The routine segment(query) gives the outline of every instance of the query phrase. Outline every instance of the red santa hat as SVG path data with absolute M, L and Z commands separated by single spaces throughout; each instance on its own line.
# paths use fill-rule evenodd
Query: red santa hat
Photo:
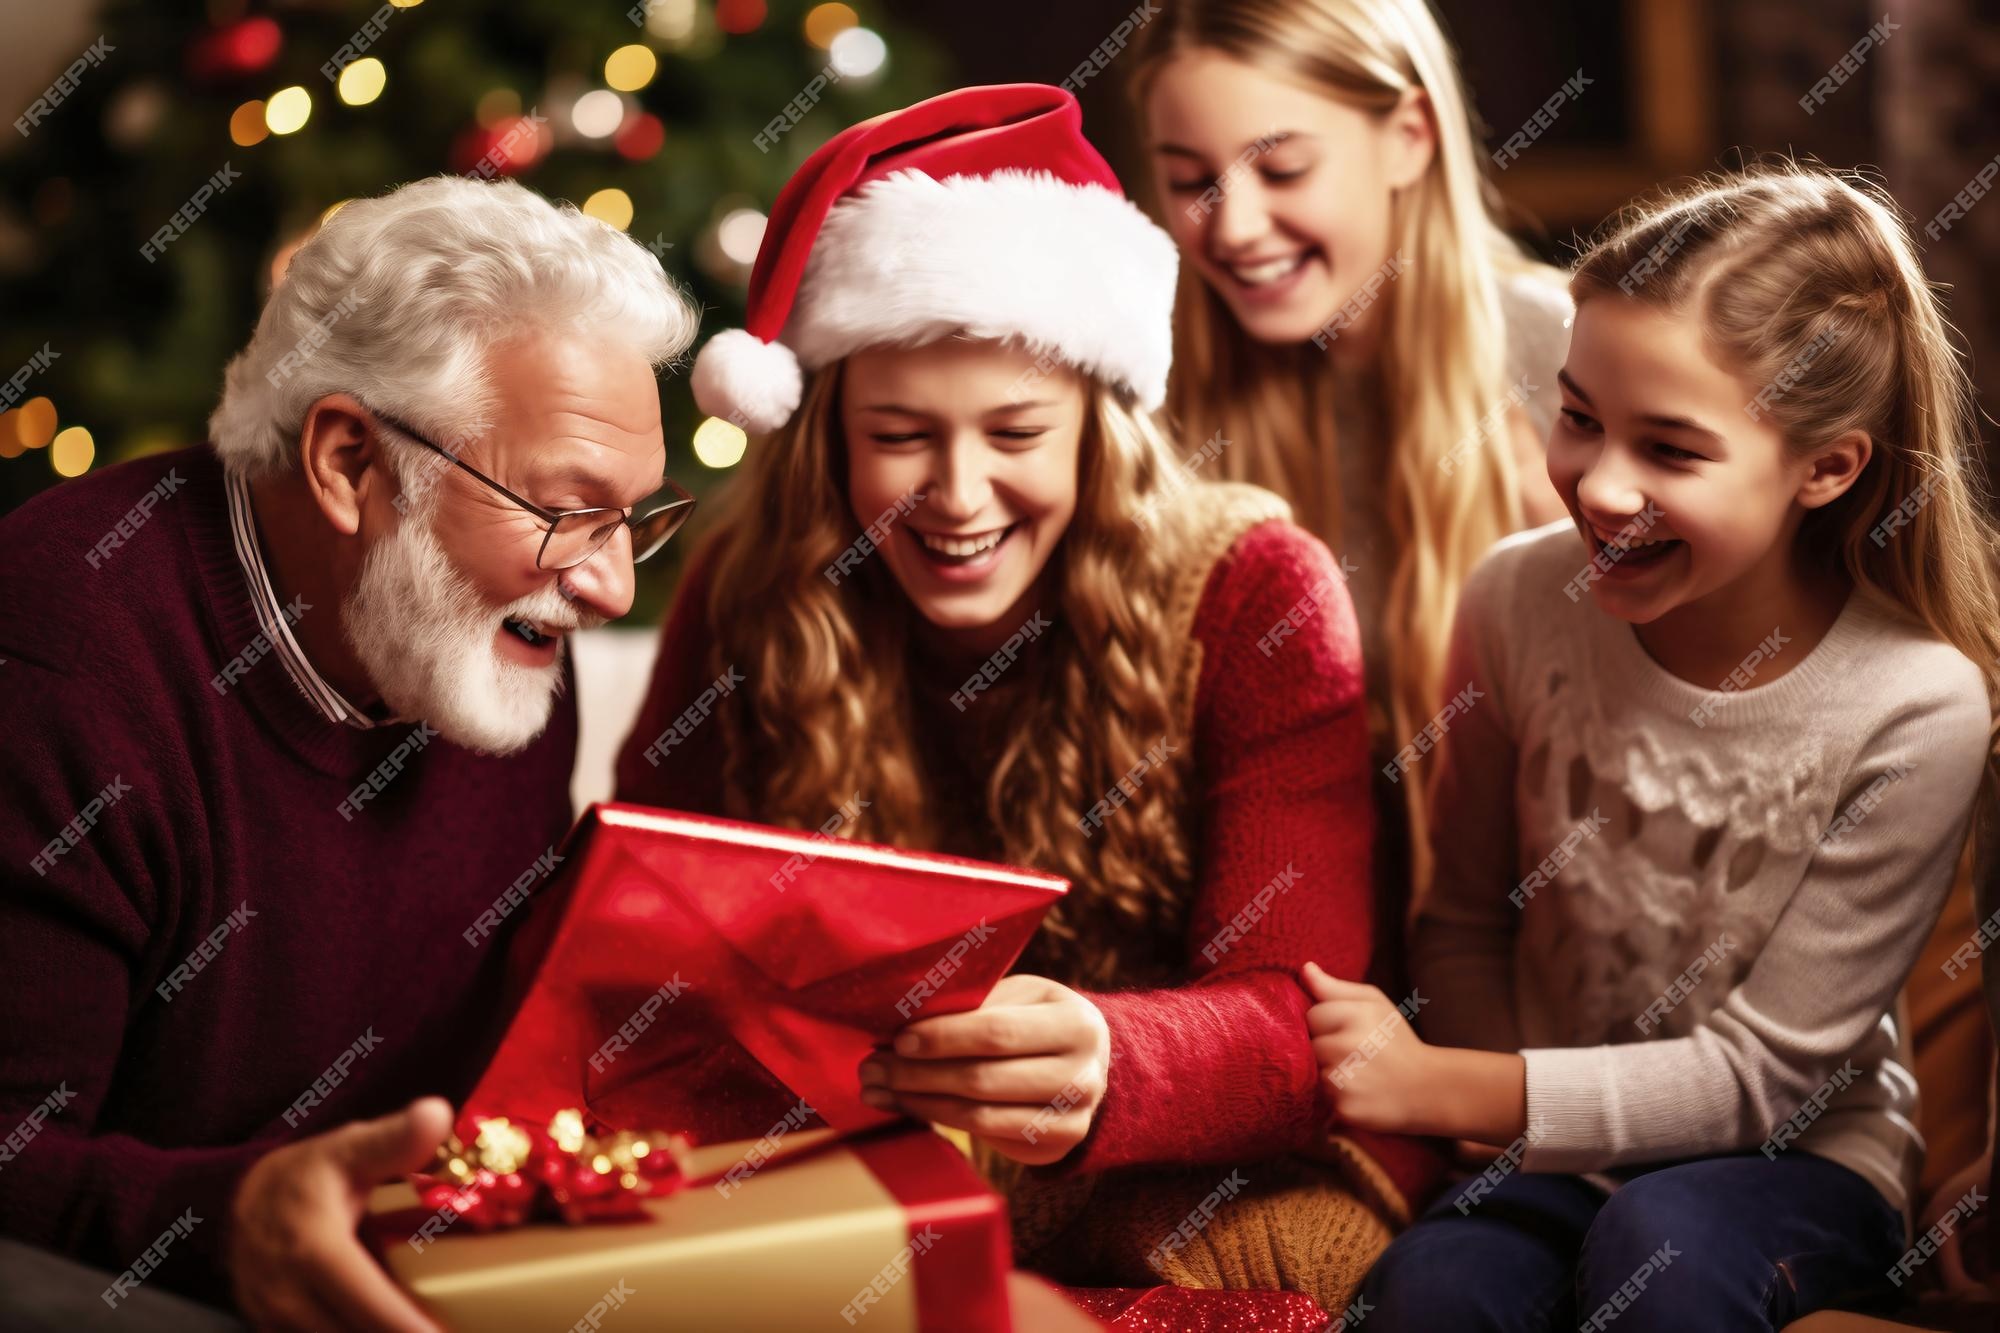
M 800 404 L 803 370 L 816 370 L 866 346 L 919 346 L 957 331 L 976 338 L 1009 339 L 1129 391 L 1149 411 L 1163 402 L 1171 359 L 1171 318 L 1178 255 L 1170 238 L 1126 198 L 1112 170 L 1082 134 L 1079 104 L 1056 86 L 1018 84 L 960 89 L 854 126 L 830 139 L 805 162 L 777 198 L 752 272 L 745 329 L 720 332 L 704 346 L 692 369 L 692 388 L 701 410 L 762 434 L 785 425 Z

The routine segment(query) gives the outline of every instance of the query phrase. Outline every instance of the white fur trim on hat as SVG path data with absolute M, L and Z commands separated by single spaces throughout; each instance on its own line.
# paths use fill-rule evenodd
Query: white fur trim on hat
M 782 343 L 767 343 L 743 329 L 730 329 L 716 335 L 700 350 L 689 379 L 698 406 L 707 414 L 730 420 L 750 434 L 765 434 L 781 428 L 797 409 L 802 395 L 803 380 L 800 365 L 792 350 Z
M 782 338 L 806 369 L 818 369 L 866 346 L 914 346 L 960 331 L 977 338 L 1009 338 L 1132 391 L 1149 411 L 1164 401 L 1172 354 L 1172 313 L 1178 258 L 1173 241 L 1136 206 L 1113 190 L 1064 182 L 1047 173 L 1008 170 L 985 176 L 953 176 L 940 181 L 915 171 L 899 172 L 869 184 L 836 205 L 822 224 Z

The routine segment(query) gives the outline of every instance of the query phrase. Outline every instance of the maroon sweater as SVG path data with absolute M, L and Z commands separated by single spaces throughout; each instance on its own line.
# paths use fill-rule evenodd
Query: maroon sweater
M 0 1232 L 120 1272 L 167 1233 L 155 1281 L 221 1299 L 229 1200 L 244 1169 L 267 1149 L 436 1092 L 456 1100 L 469 1090 L 493 1044 L 501 958 L 518 913 L 487 935 L 471 928 L 567 831 L 576 710 L 567 693 L 542 738 L 511 759 L 480 757 L 404 723 L 366 731 L 327 721 L 302 696 L 281 663 L 263 655 L 220 691 L 211 682 L 260 635 L 232 542 L 219 462 L 206 447 L 146 458 L 54 487 L 0 522 L 0 948 Z M 335 616 L 330 605 L 297 608 L 296 615 Z M 349 803 L 374 773 L 381 790 Z

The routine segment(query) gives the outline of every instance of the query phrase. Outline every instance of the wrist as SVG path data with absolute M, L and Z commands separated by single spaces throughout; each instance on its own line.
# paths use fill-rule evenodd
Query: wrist
M 1410 1132 L 1498 1145 L 1511 1144 L 1525 1127 L 1525 1061 L 1518 1053 L 1437 1047 L 1427 1047 L 1419 1102 Z

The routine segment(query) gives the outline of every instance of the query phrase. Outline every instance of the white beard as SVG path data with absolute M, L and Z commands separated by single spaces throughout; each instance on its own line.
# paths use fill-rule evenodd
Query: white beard
M 604 624 L 604 618 L 572 605 L 553 584 L 497 609 L 483 601 L 437 540 L 427 515 L 405 518 L 395 533 L 378 540 L 365 556 L 355 585 L 342 604 L 343 633 L 387 706 L 401 717 L 428 721 L 447 740 L 478 752 L 504 756 L 522 750 L 544 730 L 563 684 L 564 641 L 551 665 L 535 668 L 500 658 L 493 639 L 505 619 L 518 618 L 565 632 Z

